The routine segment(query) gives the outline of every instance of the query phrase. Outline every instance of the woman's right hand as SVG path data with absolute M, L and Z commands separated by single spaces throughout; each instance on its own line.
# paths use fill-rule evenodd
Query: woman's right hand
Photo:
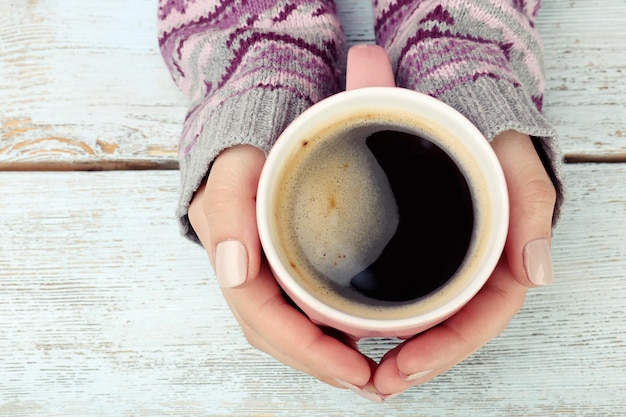
M 359 352 L 356 343 L 344 334 L 318 327 L 303 314 L 287 302 L 268 265 L 262 256 L 256 221 L 256 194 L 259 177 L 265 160 L 265 154 L 257 148 L 246 145 L 237 145 L 222 152 L 215 161 L 207 180 L 197 191 L 189 208 L 189 220 L 206 250 L 225 298 L 249 343 L 256 348 L 269 354 L 290 367 L 303 371 L 333 386 L 349 388 L 361 395 L 376 401 L 380 400 L 371 380 L 377 363 Z

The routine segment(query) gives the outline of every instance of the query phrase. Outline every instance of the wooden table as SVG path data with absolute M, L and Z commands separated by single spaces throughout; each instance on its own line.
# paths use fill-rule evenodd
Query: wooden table
M 626 1 L 545 1 L 539 23 L 546 49 L 546 114 L 559 130 L 567 161 L 569 198 L 554 240 L 555 284 L 531 291 L 523 309 L 503 334 L 459 366 L 432 381 L 382 405 L 372 404 L 348 391 L 333 389 L 290 369 L 248 346 L 223 300 L 203 250 L 180 238 L 173 214 L 178 188 L 176 145 L 187 103 L 171 81 L 159 55 L 155 32 L 156 1 L 2 0 L 0 4 L 0 251 L 0 416 L 458 416 L 626 416 L 626 69 Z M 373 41 L 369 1 L 344 0 L 339 3 L 349 43 Z M 361 343 L 369 354 L 379 358 L 394 341 L 378 340 Z

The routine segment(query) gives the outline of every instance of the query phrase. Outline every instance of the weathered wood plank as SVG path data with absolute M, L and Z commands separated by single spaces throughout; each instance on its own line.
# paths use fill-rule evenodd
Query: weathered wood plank
M 113 0 L 103 3 L 51 0 L 0 2 L 0 169 L 79 169 L 176 168 L 176 145 L 187 104 L 170 79 L 162 63 L 156 42 L 155 2 L 150 0 Z M 626 34 L 623 23 L 626 18 L 626 3 L 620 0 L 545 2 L 538 22 L 546 45 L 547 93 L 545 99 L 546 114 L 559 130 L 567 156 L 573 160 L 595 159 L 626 160 L 625 126 L 626 114 L 626 84 L 622 81 L 626 68 Z M 365 0 L 338 0 L 349 44 L 373 41 L 371 4 Z
M 626 161 L 626 85 L 624 81 L 626 67 L 626 2 L 619 0 L 603 0 L 599 1 L 543 1 L 538 24 L 545 45 L 546 67 L 546 93 L 544 103 L 545 114 L 559 131 L 566 155 L 570 161 L 593 160 Z
M 36 168 L 36 164 L 43 164 L 44 169 L 55 163 L 59 169 L 69 162 L 78 162 L 81 167 L 104 168 L 129 167 L 175 167 L 177 143 L 186 106 L 185 100 L 173 84 L 159 54 L 156 36 L 156 5 L 154 1 L 144 0 L 125 1 L 117 0 L 102 3 L 48 0 L 0 2 L 0 93 L 3 99 L 0 105 L 0 164 L 6 169 L 16 169 L 16 163 L 26 163 L 25 169 Z
M 0 244 L 0 415 L 5 416 L 299 416 L 433 416 L 437 415 L 490 416 L 625 416 L 626 400 L 622 392 L 626 379 L 626 194 L 623 184 L 626 164 L 576 164 L 567 166 L 570 198 L 554 240 L 556 283 L 551 287 L 531 291 L 525 306 L 504 334 L 455 369 L 382 405 L 375 405 L 347 391 L 333 389 L 285 367 L 248 346 L 224 303 L 203 250 L 180 238 L 171 213 L 177 197 L 178 173 L 171 171 L 71 173 L 0 173 L 0 218 L 2 229 Z M 377 358 L 394 343 L 389 340 L 363 342 L 364 349 Z

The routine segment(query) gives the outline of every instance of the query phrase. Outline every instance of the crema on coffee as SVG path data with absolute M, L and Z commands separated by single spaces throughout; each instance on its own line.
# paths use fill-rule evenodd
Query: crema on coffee
M 419 304 L 445 295 L 443 288 L 454 284 L 455 277 L 463 269 L 472 268 L 472 258 L 476 256 L 477 213 L 481 191 L 470 189 L 467 178 L 473 168 L 458 163 L 463 159 L 440 146 L 429 128 L 419 129 L 414 123 L 392 114 L 358 114 L 331 125 L 302 140 L 298 149 L 281 169 L 279 186 L 274 198 L 275 228 L 282 259 L 300 285 L 317 298 L 337 309 L 357 315 L 395 318 L 422 308 Z

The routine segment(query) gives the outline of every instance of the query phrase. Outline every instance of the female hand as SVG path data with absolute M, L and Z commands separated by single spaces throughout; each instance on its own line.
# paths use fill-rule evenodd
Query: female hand
M 374 391 L 371 376 L 376 366 L 375 362 L 359 352 L 356 343 L 341 333 L 320 328 L 286 301 L 266 262 L 261 255 L 261 248 L 256 225 L 256 191 L 265 156 L 261 150 L 250 146 L 239 145 L 226 150 L 216 159 L 206 183 L 197 190 L 189 209 L 189 219 L 196 233 L 207 251 L 225 298 L 249 343 L 256 348 L 269 354 L 290 367 L 303 371 L 333 386 L 350 388 L 361 395 L 376 400 L 381 400 Z
M 361 395 L 374 401 L 383 401 L 374 388 L 371 378 L 377 366 L 376 362 L 359 352 L 356 342 L 340 332 L 319 327 L 286 301 L 266 262 L 261 256 L 261 249 L 256 223 L 256 194 L 259 178 L 266 156 L 257 148 L 239 145 L 226 150 L 216 159 L 206 183 L 196 192 L 189 209 L 189 220 L 209 255 L 225 298 L 250 344 L 292 367 L 305 372 L 333 386 L 348 388 Z M 348 59 L 348 89 L 374 85 L 394 85 L 392 71 L 385 50 L 374 45 L 351 49 Z M 378 65 L 381 61 L 387 65 Z
M 376 389 L 385 397 L 404 391 L 412 386 L 426 382 L 456 365 L 502 332 L 523 304 L 528 288 L 550 284 L 553 278 L 550 244 L 552 220 L 556 197 L 555 189 L 529 137 L 514 131 L 507 131 L 498 136 L 491 142 L 504 170 L 510 197 L 510 225 L 504 252 L 494 272 L 484 287 L 462 310 L 443 323 L 406 341 L 390 351 L 384 356 L 373 378 Z

